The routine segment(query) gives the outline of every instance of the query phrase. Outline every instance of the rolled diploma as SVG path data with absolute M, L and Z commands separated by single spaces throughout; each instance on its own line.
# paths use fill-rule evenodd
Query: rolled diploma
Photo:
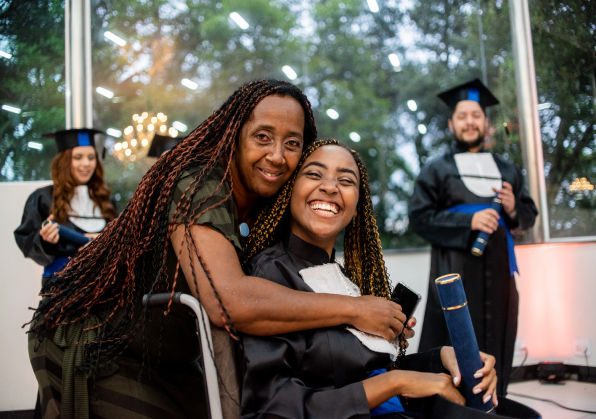
M 444 275 L 435 279 L 435 283 L 449 333 L 450 339 L 455 352 L 462 380 L 460 389 L 466 400 L 468 406 L 488 412 L 492 411 L 494 407 L 491 399 L 486 403 L 482 402 L 483 393 L 473 394 L 472 389 L 482 380 L 474 377 L 474 373 L 482 367 L 483 363 L 480 358 L 479 349 L 467 303 L 467 299 L 460 275 L 456 273 Z

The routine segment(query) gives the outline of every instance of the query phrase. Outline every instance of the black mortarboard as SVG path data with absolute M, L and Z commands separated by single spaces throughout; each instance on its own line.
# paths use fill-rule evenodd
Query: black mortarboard
M 438 97 L 453 111 L 459 101 L 466 100 L 475 101 L 479 103 L 483 110 L 487 107 L 498 104 L 499 102 L 495 96 L 490 91 L 479 79 L 474 79 L 474 80 L 464 83 L 438 94 Z
M 61 152 L 79 146 L 89 146 L 96 147 L 96 143 L 95 138 L 96 134 L 105 134 L 104 132 L 99 130 L 86 128 L 78 128 L 74 129 L 68 129 L 42 135 L 45 137 L 54 137 L 58 151 Z
M 164 135 L 155 134 L 152 141 L 148 152 L 147 157 L 152 157 L 159 158 L 164 152 L 168 151 L 174 147 L 181 139 L 177 137 L 163 136 Z

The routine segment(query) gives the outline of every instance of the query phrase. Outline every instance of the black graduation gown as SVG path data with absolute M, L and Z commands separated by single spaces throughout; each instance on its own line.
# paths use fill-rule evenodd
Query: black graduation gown
M 412 228 L 432 244 L 430 277 L 427 303 L 419 349 L 423 351 L 438 346 L 451 344 L 433 279 L 448 273 L 460 273 L 468 299 L 468 304 L 480 350 L 494 355 L 497 361 L 496 368 L 499 380 L 498 395 L 505 395 L 511 369 L 514 345 L 517 329 L 518 297 L 514 277 L 510 276 L 505 230 L 501 227 L 491 235 L 483 256 L 479 257 L 471 255 L 470 248 L 477 234 L 470 229 L 473 214 L 447 212 L 449 208 L 462 204 L 491 203 L 492 197 L 479 197 L 467 189 L 460 177 L 454 158 L 455 151 L 434 160 L 424 167 L 416 181 L 414 192 L 410 202 L 409 215 Z M 537 214 L 536 208 L 524 186 L 520 171 L 512 164 L 493 154 L 494 159 L 503 180 L 511 184 L 515 195 L 517 214 L 514 220 L 503 214 L 505 222 L 509 229 L 527 229 L 533 225 Z
M 371 415 L 361 381 L 365 379 L 371 370 L 379 368 L 389 368 L 391 364 L 389 355 L 370 351 L 352 334 L 344 326 L 305 331 L 267 337 L 243 336 L 243 343 L 246 365 L 242 394 L 242 418 L 262 417 L 305 418 L 365 418 Z M 283 243 L 279 243 L 263 251 L 252 260 L 252 274 L 268 279 L 294 289 L 312 292 L 298 273 L 301 269 L 332 262 L 324 250 L 311 245 L 292 235 Z M 407 355 L 400 363 L 400 368 L 432 372 L 443 372 L 439 351 L 435 350 L 422 354 Z M 396 413 L 394 417 L 408 417 Z
M 21 223 L 14 232 L 14 236 L 17 244 L 23 253 L 25 257 L 30 258 L 40 265 L 45 266 L 51 263 L 58 257 L 73 257 L 81 246 L 62 240 L 55 244 L 43 241 L 39 233 L 42 222 L 47 219 L 50 214 L 53 200 L 53 184 L 36 190 L 27 198 L 22 217 Z M 68 220 L 62 224 L 82 234 L 87 233 Z

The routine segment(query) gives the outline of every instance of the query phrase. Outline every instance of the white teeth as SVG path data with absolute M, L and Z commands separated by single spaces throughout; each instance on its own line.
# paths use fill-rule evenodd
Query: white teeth
M 275 178 L 279 177 L 279 173 L 268 172 L 268 171 L 261 169 L 261 171 L 264 175 L 268 177 Z
M 316 202 L 312 202 L 310 205 L 311 209 L 316 210 L 322 210 L 332 212 L 333 214 L 337 214 L 339 212 L 339 208 L 336 204 L 318 201 Z

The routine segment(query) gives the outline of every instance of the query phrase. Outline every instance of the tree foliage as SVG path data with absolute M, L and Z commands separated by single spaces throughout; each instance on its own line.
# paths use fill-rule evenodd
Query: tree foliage
M 308 2 L 253 0 L 124 1 L 120 0 L 93 0 L 93 84 L 116 92 L 113 100 L 94 94 L 94 126 L 121 129 L 131 123 L 131 115 L 145 111 L 166 113 L 172 121 L 182 121 L 191 129 L 206 117 L 241 83 L 256 78 L 286 78 L 281 66 L 290 65 L 299 77 L 293 82 L 303 88 L 312 101 L 321 136 L 337 137 L 358 150 L 368 165 L 382 239 L 386 247 L 422 246 L 423 241 L 408 230 L 407 204 L 418 170 L 429 158 L 443 152 L 452 140 L 446 130 L 448 112 L 435 93 L 473 77 L 483 78 L 502 103 L 490 113 L 494 128 L 489 139 L 493 148 L 521 165 L 508 2 L 483 0 L 380 1 L 380 13 L 371 13 L 364 0 L 334 0 Z M 567 185 L 578 175 L 595 179 L 592 158 L 594 114 L 594 7 L 580 0 L 538 0 L 531 2 L 535 54 L 540 102 L 551 102 L 551 109 L 541 113 L 551 208 L 551 228 L 562 234 L 594 234 L 594 192 L 571 194 Z M 29 0 L 7 2 L 0 9 L 0 47 L 7 45 L 14 55 L 11 60 L 0 59 L 0 76 L 7 81 L 0 86 L 1 103 L 16 103 L 25 110 L 19 116 L 0 111 L 0 176 L 2 180 L 46 178 L 52 147 L 40 152 L 26 148 L 27 141 L 64 125 L 64 69 L 63 2 Z M 108 157 L 106 164 L 110 184 L 124 203 L 151 162 L 123 163 Z M 107 29 L 128 41 L 124 47 L 115 46 L 103 37 Z M 249 22 L 248 29 L 239 29 L 228 16 L 235 11 Z M 179 82 L 186 77 L 200 86 L 190 91 Z M 387 55 L 396 54 L 400 61 L 399 69 L 392 65 Z M 337 120 L 326 116 L 331 107 L 339 113 Z M 408 100 L 415 100 L 418 109 L 410 110 Z M 361 140 L 352 143 L 355 132 Z

